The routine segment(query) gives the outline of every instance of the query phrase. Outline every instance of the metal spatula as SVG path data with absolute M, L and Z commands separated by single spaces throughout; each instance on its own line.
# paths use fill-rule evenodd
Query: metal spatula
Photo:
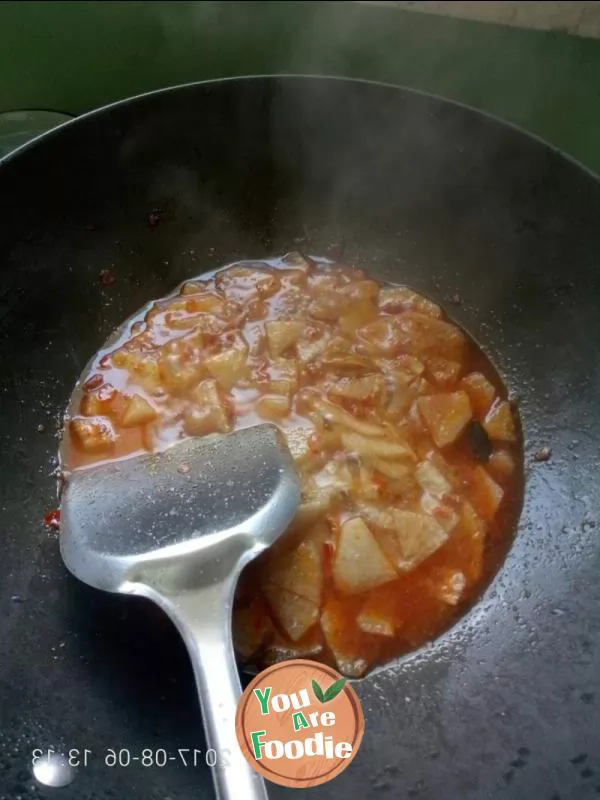
M 241 689 L 231 641 L 231 612 L 235 583 L 243 566 L 274 542 L 292 521 L 300 501 L 300 489 L 292 459 L 275 426 L 264 424 L 221 437 L 186 440 L 157 455 L 144 455 L 75 472 L 67 480 L 61 503 L 61 553 L 67 568 L 79 579 L 101 590 L 148 597 L 164 609 L 182 634 L 192 662 L 201 705 L 208 746 L 217 752 L 218 763 L 227 760 L 229 765 L 212 769 L 219 800 L 264 800 L 267 796 L 264 782 L 245 761 L 235 737 L 235 712 Z

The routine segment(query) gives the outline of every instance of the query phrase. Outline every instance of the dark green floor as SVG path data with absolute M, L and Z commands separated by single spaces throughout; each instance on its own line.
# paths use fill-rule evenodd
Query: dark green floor
M 228 75 L 282 72 L 335 74 L 387 81 L 449 97 L 490 112 L 530 130 L 600 173 L 600 41 L 555 33 L 522 30 L 386 8 L 344 3 L 82 2 L 4 2 L 0 4 L 0 111 L 22 108 L 43 108 L 77 113 L 121 97 L 175 83 Z

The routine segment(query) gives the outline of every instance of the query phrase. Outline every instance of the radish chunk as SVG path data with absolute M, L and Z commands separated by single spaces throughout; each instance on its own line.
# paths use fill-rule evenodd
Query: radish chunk
M 444 447 L 454 442 L 462 432 L 472 417 L 472 411 L 469 397 L 465 391 L 460 390 L 453 393 L 432 395 L 420 397 L 417 401 L 418 409 L 435 442 L 438 447 Z
M 232 426 L 231 416 L 216 381 L 211 378 L 202 382 L 196 389 L 193 395 L 194 405 L 189 407 L 184 414 L 184 429 L 187 434 L 192 436 L 199 435 L 206 435 L 212 433 L 226 433 L 230 431 Z
M 383 584 L 395 579 L 397 574 L 379 546 L 375 538 L 369 529 L 360 518 L 354 518 L 344 523 L 341 527 L 333 568 L 333 579 L 338 589 L 347 594 L 359 593 Z
M 256 411 L 262 418 L 273 421 L 281 419 L 289 415 L 291 408 L 291 402 L 288 396 L 274 394 L 272 395 L 265 395 L 256 401 Z
M 235 650 L 241 656 L 247 659 L 253 656 L 261 646 L 273 636 L 275 632 L 263 600 L 254 599 L 248 608 L 240 608 L 235 611 L 233 617 L 233 637 Z
M 191 361 L 186 359 L 183 353 L 163 351 L 160 356 L 159 367 L 160 376 L 165 386 L 169 392 L 175 395 L 185 393 L 197 385 L 205 371 L 203 365 L 197 360 Z
M 495 396 L 495 389 L 492 383 L 480 372 L 473 372 L 463 378 L 461 382 L 461 387 L 468 393 L 475 414 L 479 419 L 484 418 L 491 406 Z
M 314 429 L 307 427 L 298 426 L 284 430 L 287 444 L 293 459 L 299 465 L 309 458 L 312 452 L 310 445 L 311 439 L 314 433 Z
M 331 600 L 326 604 L 320 619 L 322 629 L 328 646 L 334 656 L 339 671 L 348 676 L 357 678 L 364 674 L 370 664 L 363 653 L 362 641 L 365 637 L 356 624 L 356 619 L 352 617 L 352 612 L 343 601 Z
M 146 424 L 155 420 L 158 415 L 156 411 L 148 401 L 144 399 L 141 395 L 135 393 L 128 401 L 123 415 L 121 419 L 121 425 L 124 427 L 134 427 L 140 425 Z
M 494 404 L 486 416 L 483 426 L 491 440 L 515 441 L 516 437 L 516 431 L 515 424 L 510 405 L 507 401 L 503 401 Z
M 455 326 L 447 322 L 418 313 L 408 311 L 394 318 L 395 329 L 400 351 L 421 359 L 426 359 L 431 357 L 442 358 L 451 361 L 461 362 L 466 342 L 464 334 Z
M 469 502 L 465 502 L 462 508 L 460 521 L 461 527 L 470 537 L 483 540 L 485 537 L 487 529 L 487 524 L 478 515 L 473 507 Z
M 386 529 L 381 531 L 377 537 L 379 544 L 390 560 L 398 570 L 405 571 L 412 570 L 431 555 L 446 542 L 448 535 L 442 526 L 430 516 L 409 511 L 393 509 L 394 530 Z
M 307 634 L 302 637 L 293 644 L 288 641 L 280 634 L 276 632 L 272 640 L 266 645 L 263 656 L 262 662 L 266 665 L 270 665 L 292 659 L 302 659 L 317 658 L 323 652 L 323 637 L 317 632 L 318 628 L 312 627 Z
M 487 465 L 488 470 L 496 480 L 502 482 L 508 480 L 514 473 L 516 466 L 515 460 L 511 453 L 506 450 L 500 449 L 492 453 Z
M 368 600 L 366 605 L 361 611 L 357 618 L 358 627 L 365 633 L 388 637 L 393 637 L 395 633 L 395 625 L 391 614 L 382 609 L 371 608 Z
M 369 323 L 377 317 L 377 311 L 371 299 L 367 298 L 354 302 L 348 307 L 344 309 L 344 314 L 339 318 L 339 323 L 341 330 L 349 334 L 353 334 L 357 329 Z
M 309 336 L 304 333 L 297 343 L 297 349 L 298 357 L 301 363 L 307 364 L 318 358 L 327 348 L 331 335 L 330 331 L 324 330 L 318 335 L 314 336 Z
M 461 598 L 466 587 L 466 580 L 465 576 L 460 570 L 456 570 L 449 568 L 441 568 L 434 573 L 433 582 L 434 580 L 433 593 L 440 600 L 449 605 L 457 605 Z
M 370 360 L 359 355 L 348 355 L 338 354 L 328 355 L 327 352 L 321 358 L 321 365 L 326 369 L 339 374 L 344 373 L 350 373 L 373 372 L 373 364 Z
M 399 286 L 390 286 L 382 289 L 379 294 L 379 306 L 381 310 L 390 313 L 398 313 L 409 310 L 416 311 L 422 314 L 437 318 L 441 318 L 442 314 L 440 307 L 431 301 L 415 292 L 407 287 Z
M 70 421 L 69 428 L 71 435 L 76 443 L 87 453 L 97 453 L 110 451 L 115 441 L 115 434 L 112 426 L 109 420 L 103 417 L 93 417 L 89 418 L 81 417 L 75 417 Z
M 380 395 L 384 387 L 384 383 L 381 376 L 371 375 L 361 377 L 341 378 L 331 387 L 331 394 L 345 399 L 363 401 Z
M 318 604 L 304 597 L 279 587 L 269 584 L 262 587 L 263 591 L 276 619 L 292 641 L 296 642 L 315 624 L 319 615 L 319 608 Z
M 311 398 L 310 402 L 315 411 L 328 422 L 337 424 L 356 432 L 366 437 L 382 437 L 386 435 L 386 428 L 380 425 L 378 425 L 358 419 L 338 405 L 318 398 Z
M 456 381 L 461 369 L 461 363 L 442 358 L 429 358 L 427 361 L 427 367 L 429 372 L 435 381 L 441 386 L 450 386 Z
M 401 342 L 399 334 L 392 318 L 381 318 L 361 328 L 358 332 L 363 350 L 372 355 L 393 356 L 397 354 L 400 350 Z
M 278 358 L 273 360 L 267 369 L 268 381 L 267 388 L 270 393 L 288 395 L 296 390 L 298 382 L 298 375 L 297 362 L 293 359 Z
M 504 492 L 502 488 L 494 481 L 483 467 L 479 466 L 474 469 L 471 479 L 471 497 L 473 505 L 482 518 L 486 520 L 491 520 L 496 513 L 503 498 Z
M 421 499 L 420 504 L 421 510 L 425 513 L 433 517 L 448 534 L 454 529 L 459 522 L 460 518 L 456 511 L 450 506 L 441 502 L 431 495 L 424 493 Z
M 303 322 L 291 320 L 266 321 L 265 328 L 270 356 L 273 358 L 279 358 L 289 348 L 296 344 L 303 332 L 305 326 Z
M 450 484 L 439 470 L 430 461 L 424 461 L 417 465 L 415 472 L 415 477 L 420 487 L 426 492 L 438 499 L 451 492 L 452 488 Z
M 273 551 L 265 566 L 265 582 L 303 597 L 317 604 L 321 601 L 323 579 L 322 562 L 320 553 L 315 542 L 308 540 L 300 543 L 298 547 L 292 550 L 284 542 Z
M 410 447 L 402 443 L 390 441 L 383 438 L 371 439 L 356 433 L 342 433 L 342 442 L 346 451 L 358 454 L 368 460 L 371 458 L 380 458 L 390 460 L 407 459 L 414 460 L 414 454 Z
M 235 266 L 219 271 L 214 279 L 218 290 L 224 294 L 227 299 L 241 302 L 259 298 L 265 298 L 275 294 L 280 287 L 280 282 L 276 272 L 268 269 L 239 266 Z
M 216 379 L 221 386 L 227 391 L 231 390 L 236 383 L 245 376 L 246 353 L 237 349 L 229 349 L 205 359 L 204 364 L 211 376 Z

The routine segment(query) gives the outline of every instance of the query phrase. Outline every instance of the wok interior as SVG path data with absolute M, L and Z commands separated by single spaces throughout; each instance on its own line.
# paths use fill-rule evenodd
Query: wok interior
M 556 455 L 548 466 L 529 469 L 521 530 L 507 563 L 478 610 L 428 651 L 360 685 L 372 732 L 351 775 L 322 790 L 322 797 L 365 791 L 391 760 L 400 759 L 405 785 L 426 777 L 432 792 L 446 790 L 450 761 L 429 754 L 448 752 L 456 786 L 473 775 L 472 763 L 482 759 L 473 798 L 493 787 L 507 756 L 502 718 L 491 720 L 481 709 L 501 706 L 530 749 L 532 708 L 544 706 L 544 720 L 560 717 L 562 732 L 574 741 L 598 740 L 577 699 L 596 681 L 591 659 L 571 655 L 598 640 L 591 612 L 598 604 L 598 543 L 586 521 L 598 503 L 592 468 L 599 431 L 594 405 L 599 383 L 595 343 L 600 337 L 597 309 L 600 191 L 594 178 L 539 142 L 478 114 L 438 100 L 386 87 L 333 80 L 291 78 L 243 80 L 193 86 L 145 97 L 76 122 L 0 165 L 1 358 L 6 372 L 16 377 L 3 387 L 0 429 L 3 446 L 2 505 L 7 516 L 0 581 L 6 596 L 24 595 L 44 602 L 24 604 L 0 624 L 1 700 L 7 723 L 33 731 L 34 718 L 22 723 L 22 700 L 35 707 L 41 733 L 51 739 L 59 712 L 81 699 L 62 726 L 71 742 L 148 741 L 152 720 L 161 720 L 153 740 L 177 742 L 197 735 L 198 723 L 178 642 L 146 610 L 94 594 L 66 579 L 55 541 L 40 533 L 40 521 L 56 490 L 51 472 L 57 442 L 51 432 L 85 363 L 123 319 L 192 274 L 249 256 L 258 258 L 297 249 L 317 253 L 341 250 L 344 261 L 358 262 L 379 280 L 408 284 L 443 303 L 458 292 L 461 302 L 452 314 L 492 356 L 507 385 L 519 393 L 528 455 L 549 444 Z M 141 721 L 120 716 L 120 708 L 148 709 L 148 695 L 174 679 L 166 694 L 174 714 L 145 710 Z M 408 751 L 389 743 L 378 721 L 401 707 Z M 65 657 L 34 673 L 30 664 L 45 663 L 57 641 L 66 641 Z M 544 759 L 563 759 L 561 739 L 544 740 Z M 556 607 L 573 623 L 560 629 L 561 647 L 557 649 Z M 105 286 L 98 277 L 102 269 L 114 270 L 116 283 Z M 181 776 L 181 785 L 197 790 L 198 777 Z M 82 670 L 81 659 L 99 659 L 93 671 Z M 133 624 L 142 625 L 144 635 L 131 642 Z M 9 689 L 21 686 L 18 707 Z M 404 706 L 405 698 L 419 697 L 419 705 Z M 99 720 L 92 735 L 85 720 Z M 493 675 L 515 676 L 505 684 Z

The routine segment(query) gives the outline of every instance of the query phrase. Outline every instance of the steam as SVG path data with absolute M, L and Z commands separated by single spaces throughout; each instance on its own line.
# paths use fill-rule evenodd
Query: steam
M 544 183 L 552 156 L 534 143 L 523 147 L 518 134 L 414 96 L 367 102 L 363 113 L 358 100 L 325 82 L 321 88 L 308 83 L 306 88 L 283 89 L 270 99 L 268 134 L 275 174 L 271 214 L 255 211 L 249 224 L 213 197 L 212 216 L 223 221 L 215 258 L 227 240 L 229 222 L 244 234 L 224 260 L 272 255 L 294 248 L 322 254 L 328 243 L 343 241 L 345 258 L 362 262 L 379 277 L 408 283 L 442 301 L 457 294 L 481 316 L 488 317 L 498 305 L 509 305 L 527 265 L 529 240 L 539 234 L 526 209 L 535 183 Z M 482 44 L 477 34 L 485 27 L 488 44 L 502 29 L 492 26 L 406 12 L 372 3 L 206 3 L 158 5 L 162 40 L 181 79 L 266 74 L 324 75 L 381 81 L 433 92 L 508 116 L 503 93 L 512 80 L 520 87 L 521 106 L 518 122 L 545 116 L 556 101 L 552 91 L 544 91 L 543 51 L 532 45 L 531 52 L 510 51 L 499 64 L 496 49 Z M 207 199 L 197 197 L 188 175 L 181 174 L 179 196 L 195 213 Z M 263 224 L 265 252 L 243 251 L 243 246 L 257 247 L 249 228 Z M 231 111 L 236 124 L 242 124 L 244 116 L 267 113 L 264 108 Z M 339 114 L 355 129 L 337 127 L 331 104 L 345 103 Z M 559 240 L 561 221 L 556 219 L 556 237 L 550 228 L 547 252 Z M 387 114 L 385 107 L 395 102 L 404 108 L 402 117 Z M 191 72 L 184 53 L 195 46 L 197 59 Z M 199 250 L 192 235 L 181 250 Z M 264 183 L 256 189 L 257 198 L 271 190 Z M 520 185 L 521 175 L 527 175 L 528 184 Z M 372 114 L 371 125 L 361 115 Z

